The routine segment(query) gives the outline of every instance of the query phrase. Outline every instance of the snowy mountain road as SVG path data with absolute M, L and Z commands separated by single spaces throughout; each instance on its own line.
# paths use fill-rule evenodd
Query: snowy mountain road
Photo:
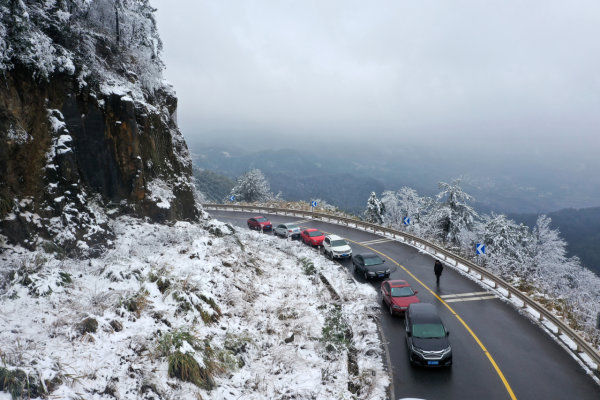
M 350 240 L 354 252 L 375 251 L 388 258 L 392 272 L 391 279 L 403 279 L 408 281 L 419 294 L 420 301 L 434 304 L 451 334 L 450 338 L 453 349 L 453 367 L 449 369 L 438 369 L 430 370 L 411 367 L 408 361 L 402 317 L 392 317 L 382 307 L 381 326 L 386 338 L 392 368 L 394 389 L 397 397 L 412 397 L 428 399 L 505 399 L 509 398 L 526 399 L 600 399 L 600 388 L 571 355 L 539 327 L 515 311 L 514 307 L 492 296 L 483 294 L 480 286 L 449 267 L 444 269 L 439 288 L 436 288 L 433 270 L 433 258 L 413 248 L 394 241 L 381 241 L 379 236 L 355 229 L 318 221 L 306 221 L 302 225 L 337 234 Z M 244 227 L 249 214 L 243 212 L 215 211 L 210 213 L 217 219 Z M 293 217 L 269 215 L 271 222 L 275 224 L 294 221 Z M 347 260 L 340 263 L 350 269 L 353 264 Z M 373 285 L 378 289 L 379 281 L 365 283 Z

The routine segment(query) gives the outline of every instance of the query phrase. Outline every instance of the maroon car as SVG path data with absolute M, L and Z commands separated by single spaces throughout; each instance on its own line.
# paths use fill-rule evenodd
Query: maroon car
M 409 305 L 413 303 L 419 303 L 420 301 L 416 295 L 418 292 L 412 290 L 411 286 L 404 280 L 387 280 L 382 282 L 381 287 L 382 300 L 384 305 L 388 306 L 391 315 L 398 314 L 404 315 Z
M 247 223 L 249 228 L 252 229 L 257 230 L 268 231 L 272 230 L 272 225 L 270 221 L 266 218 L 262 216 L 258 216 L 248 219 Z

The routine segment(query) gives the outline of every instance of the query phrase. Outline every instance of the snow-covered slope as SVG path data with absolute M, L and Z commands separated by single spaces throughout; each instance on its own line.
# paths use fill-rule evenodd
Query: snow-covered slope
M 297 243 L 253 232 L 239 231 L 211 219 L 201 223 L 178 222 L 171 226 L 154 224 L 123 216 L 107 222 L 115 233 L 114 248 L 98 258 L 86 260 L 60 259 L 55 254 L 12 247 L 1 256 L 0 329 L 1 374 L 8 376 L 14 390 L 28 376 L 32 399 L 47 391 L 55 398 L 117 399 L 241 399 L 384 399 L 389 377 L 384 372 L 376 325 L 369 317 L 377 314 L 377 295 L 370 286 L 356 284 L 340 266 Z M 337 301 L 318 274 L 322 274 L 341 298 Z M 173 376 L 186 378 L 194 383 L 186 382 Z

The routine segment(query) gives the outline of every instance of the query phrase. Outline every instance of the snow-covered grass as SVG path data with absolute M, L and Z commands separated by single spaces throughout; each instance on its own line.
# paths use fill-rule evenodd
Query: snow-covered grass
M 218 221 L 206 221 L 201 224 L 179 222 L 172 226 L 152 224 L 127 217 L 121 217 L 110 222 L 116 234 L 114 248 L 98 258 L 81 260 L 55 258 L 52 254 L 10 248 L 0 257 L 0 374 L 21 370 L 28 379 L 33 398 L 47 391 L 57 398 L 102 398 L 143 399 L 157 398 L 250 399 L 280 398 L 341 399 L 384 399 L 389 380 L 383 369 L 381 347 L 375 323 L 368 317 L 377 313 L 377 294 L 371 287 L 353 282 L 342 268 L 310 249 L 293 242 L 254 232 L 238 231 Z M 348 371 L 348 352 L 358 367 L 358 371 Z M 331 284 L 340 299 L 334 299 L 321 277 Z M 25 381 L 14 378 L 15 386 Z M 351 394 L 349 387 L 358 389 Z

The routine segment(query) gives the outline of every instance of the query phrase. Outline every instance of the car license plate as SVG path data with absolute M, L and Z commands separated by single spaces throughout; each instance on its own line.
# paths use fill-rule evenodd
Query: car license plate
M 349 254 L 343 254 L 340 256 L 345 257 L 349 256 L 347 255 Z
M 428 365 L 439 365 L 439 361 L 428 361 Z
M 378 277 L 381 277 L 379 278 L 384 277 L 385 274 L 378 274 Z

